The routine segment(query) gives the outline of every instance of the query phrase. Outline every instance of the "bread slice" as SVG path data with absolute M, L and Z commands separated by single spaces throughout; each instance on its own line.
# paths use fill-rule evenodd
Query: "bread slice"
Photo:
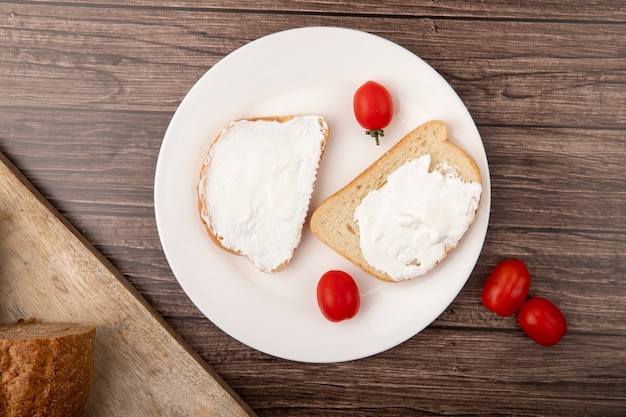
M 46 324 L 36 323 L 17 323 L 8 325 L 0 325 L 0 414 L 4 416 L 43 416 L 54 417 L 83 416 L 94 373 L 94 346 L 96 331 L 96 326 L 61 323 Z
M 417 274 L 398 277 L 371 265 L 363 254 L 360 226 L 355 217 L 355 212 L 369 193 L 380 189 L 387 184 L 389 176 L 407 163 L 426 155 L 430 156 L 429 172 L 439 172 L 443 177 L 460 179 L 462 183 L 473 184 L 474 191 L 478 190 L 478 199 L 474 199 L 472 206 L 467 208 L 469 212 L 465 231 L 473 219 L 478 206 L 481 178 L 479 170 L 474 161 L 459 147 L 449 141 L 447 126 L 444 122 L 434 120 L 421 125 L 409 133 L 380 158 L 342 189 L 324 201 L 312 214 L 310 225 L 312 232 L 323 242 L 344 257 L 378 279 L 389 282 L 410 279 L 423 274 L 440 262 L 456 247 L 458 241 L 447 242 L 443 251 L 437 255 L 434 264 L 428 267 L 424 264 L 419 268 L 413 268 Z M 406 191 L 407 195 L 412 191 L 419 196 L 421 184 L 415 182 Z M 420 267 L 420 254 L 411 254 L 417 257 L 410 262 Z M 376 250 L 386 251 L 388 242 Z
M 328 125 L 322 116 L 311 114 L 245 119 L 232 122 L 223 129 L 208 151 L 201 170 L 198 191 L 201 218 L 210 236 L 218 246 L 236 254 L 247 256 L 257 269 L 264 272 L 276 272 L 286 267 L 292 258 L 300 241 L 320 163 L 329 134 Z

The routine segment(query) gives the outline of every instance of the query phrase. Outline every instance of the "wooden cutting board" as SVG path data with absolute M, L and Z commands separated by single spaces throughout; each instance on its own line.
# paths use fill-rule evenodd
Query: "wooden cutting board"
M 67 322 L 92 323 L 97 326 L 95 353 L 95 374 L 87 406 L 86 416 L 246 416 L 255 414 L 197 354 L 193 352 L 115 268 L 92 246 L 42 197 L 4 155 L 0 152 L 0 323 L 10 323 L 22 318 L 35 318 L 45 322 Z

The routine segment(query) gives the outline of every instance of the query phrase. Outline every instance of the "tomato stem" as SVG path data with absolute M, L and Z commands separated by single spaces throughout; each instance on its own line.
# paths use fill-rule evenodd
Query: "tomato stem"
M 379 135 L 380 137 L 384 136 L 384 132 L 383 129 L 370 129 L 372 130 L 367 130 L 365 133 L 370 136 L 374 137 L 376 141 L 376 145 L 379 145 Z

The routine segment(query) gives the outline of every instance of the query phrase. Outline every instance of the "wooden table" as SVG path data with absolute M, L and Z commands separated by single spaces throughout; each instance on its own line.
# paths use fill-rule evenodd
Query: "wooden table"
M 572 2 L 559 0 L 518 2 L 414 1 L 340 1 L 333 5 L 310 1 L 179 1 L 117 0 L 94 3 L 77 0 L 58 2 L 15 0 L 0 3 L 0 148 L 46 198 L 125 275 L 139 292 L 260 416 L 401 415 L 626 415 L 626 55 L 626 7 L 620 1 Z M 452 85 L 469 109 L 483 138 L 491 170 L 492 204 L 490 223 L 483 251 L 467 284 L 449 308 L 427 329 L 393 349 L 365 359 L 335 364 L 304 364 L 274 358 L 239 343 L 208 321 L 186 297 L 168 266 L 157 234 L 153 204 L 153 179 L 159 148 L 171 117 L 187 91 L 203 73 L 231 51 L 263 35 L 290 28 L 314 25 L 342 26 L 375 33 L 405 47 L 429 63 Z M 539 347 L 519 330 L 515 317 L 499 318 L 481 305 L 480 294 L 487 275 L 499 261 L 509 258 L 524 258 L 533 276 L 531 294 L 547 297 L 564 310 L 570 324 L 567 336 L 553 348 Z

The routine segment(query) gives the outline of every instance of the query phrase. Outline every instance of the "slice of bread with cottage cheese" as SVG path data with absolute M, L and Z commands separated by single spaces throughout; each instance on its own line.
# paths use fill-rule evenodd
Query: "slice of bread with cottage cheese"
M 384 281 L 394 282 L 408 280 L 425 274 L 437 265 L 454 249 L 473 221 L 478 207 L 482 190 L 480 172 L 472 158 L 459 147 L 449 141 L 447 125 L 443 122 L 435 120 L 419 126 L 403 138 L 379 159 L 347 185 L 324 201 L 313 213 L 310 224 L 311 230 L 321 241 L 372 276 Z
M 265 117 L 237 120 L 225 126 L 209 149 L 202 167 L 198 189 L 201 218 L 210 236 L 218 246 L 233 253 L 246 256 L 258 270 L 265 272 L 276 272 L 287 266 L 300 242 L 304 223 L 307 216 L 319 165 L 330 133 L 324 117 L 314 114 L 303 114 L 278 117 Z

